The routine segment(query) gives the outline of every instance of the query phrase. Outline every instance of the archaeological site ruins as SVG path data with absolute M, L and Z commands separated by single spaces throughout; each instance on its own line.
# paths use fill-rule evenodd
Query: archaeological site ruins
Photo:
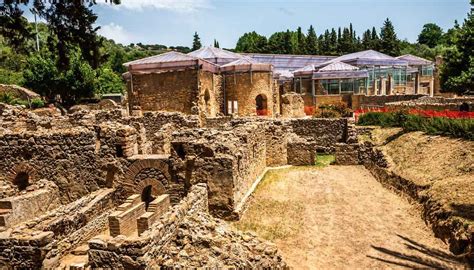
M 313 218 L 319 222 L 333 222 L 344 217 L 339 232 L 325 236 L 323 225 L 301 225 L 311 238 L 303 239 L 299 246 L 332 244 L 339 235 L 344 235 L 343 243 L 353 243 L 359 236 L 397 223 L 420 230 L 418 241 L 436 243 L 437 250 L 411 244 L 413 250 L 423 252 L 423 258 L 398 253 L 397 260 L 410 261 L 404 267 L 432 268 L 459 267 L 473 260 L 474 230 L 472 209 L 473 197 L 473 141 L 452 140 L 452 146 L 462 143 L 451 156 L 464 156 L 462 168 L 448 176 L 442 174 L 439 178 L 453 179 L 452 183 L 437 187 L 436 177 L 430 178 L 427 169 L 416 168 L 444 153 L 430 155 L 422 150 L 438 141 L 439 137 L 401 132 L 382 135 L 377 127 L 357 126 L 354 117 L 317 118 L 308 115 L 308 108 L 340 101 L 353 110 L 380 106 L 409 107 L 419 103 L 457 110 L 463 103 L 473 107 L 473 98 L 456 99 L 429 97 L 436 94 L 436 80 L 433 75 L 433 63 L 412 56 L 392 57 L 373 51 L 369 51 L 338 57 L 280 56 L 257 54 L 239 54 L 215 48 L 206 47 L 189 54 L 171 52 L 126 63 L 127 98 L 121 102 L 105 99 L 95 104 L 75 105 L 67 111 L 52 107 L 33 110 L 0 103 L 0 269 L 146 269 L 163 267 L 178 268 L 279 268 L 296 267 L 297 255 L 288 251 L 284 228 L 274 229 L 274 237 L 259 236 L 256 223 L 243 232 L 237 229 L 257 207 L 261 190 L 279 184 L 266 179 L 283 169 L 298 175 L 289 185 L 293 188 L 305 187 L 304 200 L 299 209 L 308 209 L 288 221 L 297 222 L 311 219 L 310 210 L 324 214 L 318 207 L 334 201 L 339 191 L 349 187 L 348 180 L 358 192 L 336 200 L 352 209 L 346 213 L 335 205 L 329 205 L 330 218 Z M 384 256 L 360 267 L 392 267 L 387 249 L 361 240 L 365 245 L 360 251 L 361 262 L 377 256 L 365 250 L 385 251 Z M 347 247 L 341 246 L 330 253 L 307 253 L 304 260 L 312 260 L 345 254 Z M 365 199 L 381 208 L 361 225 L 351 213 L 371 214 L 372 209 Z M 458 208 L 465 207 L 461 215 L 444 207 L 447 201 L 460 199 L 466 193 Z M 432 197 L 432 190 L 452 191 L 456 187 L 460 188 L 453 197 Z M 426 183 L 417 182 L 403 168 L 427 175 Z M 296 191 L 290 194 L 275 194 L 280 207 L 289 198 L 297 199 Z M 334 155 L 334 161 L 327 167 L 317 165 L 319 157 Z M 322 184 L 323 173 L 336 175 Z M 466 185 L 457 187 L 456 177 L 461 177 Z M 439 162 L 440 169 L 457 165 Z M 407 146 L 393 147 L 403 139 Z M 385 235 L 370 240 L 383 242 Z M 390 218 L 392 209 L 399 216 Z

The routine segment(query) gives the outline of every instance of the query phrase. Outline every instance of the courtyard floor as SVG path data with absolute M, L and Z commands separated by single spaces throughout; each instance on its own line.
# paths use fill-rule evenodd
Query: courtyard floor
M 313 166 L 309 167 L 294 167 L 271 171 L 264 178 L 251 199 L 250 206 L 244 214 L 241 220 L 232 225 L 244 231 L 252 231 L 261 237 L 276 243 L 287 263 L 296 269 L 308 269 L 375 268 L 379 269 L 396 268 L 459 268 L 463 266 L 451 255 L 442 241 L 434 237 L 431 231 L 424 223 L 417 209 L 404 198 L 385 188 L 362 166 Z

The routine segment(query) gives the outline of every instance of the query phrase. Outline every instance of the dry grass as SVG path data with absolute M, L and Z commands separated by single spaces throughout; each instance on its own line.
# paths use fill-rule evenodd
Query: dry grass
M 263 238 L 276 243 L 282 254 L 291 267 L 299 269 L 306 269 L 383 268 L 392 268 L 396 266 L 384 261 L 392 261 L 414 267 L 440 267 L 435 263 L 442 263 L 435 259 L 406 247 L 407 242 L 400 236 L 439 250 L 446 250 L 444 244 L 434 238 L 417 213 L 409 203 L 383 187 L 361 166 L 327 166 L 321 165 L 330 163 L 333 157 L 319 157 L 319 166 L 292 167 L 268 172 L 254 193 L 250 206 L 239 221 L 232 224 L 237 228 L 246 231 L 251 231 Z M 403 261 L 409 256 L 413 256 L 416 261 Z

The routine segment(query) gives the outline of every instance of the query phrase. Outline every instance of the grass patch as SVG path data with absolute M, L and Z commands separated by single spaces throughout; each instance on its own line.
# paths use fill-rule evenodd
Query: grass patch
M 319 154 L 318 152 L 316 159 L 315 167 L 321 167 L 319 168 L 325 167 L 334 163 L 335 161 L 335 156 L 331 154 Z

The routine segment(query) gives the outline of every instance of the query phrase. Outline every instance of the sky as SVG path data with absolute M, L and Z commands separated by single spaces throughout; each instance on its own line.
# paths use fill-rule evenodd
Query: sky
M 399 38 L 415 42 L 424 24 L 429 23 L 436 23 L 445 30 L 453 26 L 454 20 L 463 21 L 470 9 L 469 0 L 301 0 L 293 1 L 271 0 L 121 0 L 123 4 L 116 6 L 105 4 L 105 0 L 96 0 L 99 4 L 93 8 L 98 15 L 97 25 L 101 26 L 99 33 L 122 44 L 136 43 L 151 44 L 162 44 L 168 46 L 191 46 L 194 32 L 198 32 L 203 45 L 212 45 L 215 38 L 222 48 L 234 48 L 239 37 L 244 33 L 254 31 L 268 37 L 276 31 L 296 30 L 299 25 L 306 32 L 310 25 L 314 26 L 318 35 L 326 29 L 348 26 L 351 22 L 358 35 L 362 34 L 365 30 L 374 26 L 379 30 L 386 18 L 391 18 Z

